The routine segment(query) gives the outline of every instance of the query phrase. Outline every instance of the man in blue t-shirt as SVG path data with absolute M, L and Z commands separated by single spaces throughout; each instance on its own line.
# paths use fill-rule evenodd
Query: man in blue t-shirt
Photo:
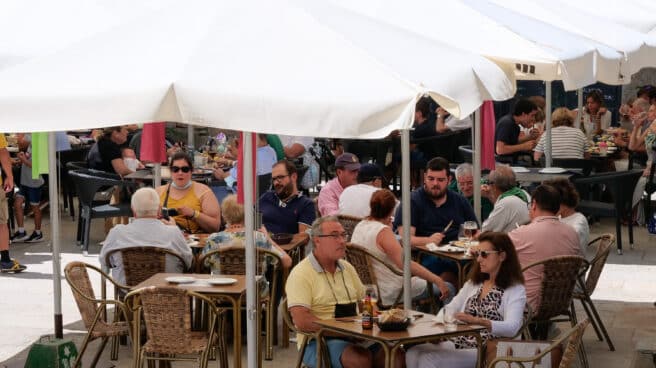
M 315 207 L 313 201 L 298 191 L 297 186 L 297 172 L 294 164 L 286 160 L 282 160 L 274 164 L 271 172 L 273 189 L 264 193 L 259 200 L 259 209 L 262 214 L 262 222 L 268 232 L 275 234 L 282 233 L 287 233 L 294 234 L 304 232 L 310 227 L 316 217 Z
M 521 134 L 519 124 L 526 128 L 531 128 L 535 122 L 535 118 L 538 108 L 534 103 L 526 99 L 521 99 L 516 103 L 512 115 L 507 115 L 501 118 L 496 125 L 495 132 L 495 150 L 498 161 L 506 163 L 515 163 L 517 156 L 520 152 L 528 152 L 532 151 L 536 144 L 539 137 L 539 131 L 536 129 L 531 130 L 531 134 L 525 135 Z
M 437 156 L 428 162 L 425 170 L 423 187 L 411 192 L 411 243 L 413 247 L 425 248 L 427 244 L 432 243 L 436 245 L 453 240 L 457 240 L 460 225 L 466 221 L 477 221 L 475 214 L 468 200 L 461 195 L 448 189 L 450 172 L 448 160 Z M 452 284 L 457 285 L 457 265 L 452 261 L 445 260 L 432 256 L 422 257 L 422 265 Z M 402 223 L 401 206 L 398 207 L 395 217 L 395 225 L 402 234 Z M 452 220 L 454 222 L 445 233 L 444 230 Z

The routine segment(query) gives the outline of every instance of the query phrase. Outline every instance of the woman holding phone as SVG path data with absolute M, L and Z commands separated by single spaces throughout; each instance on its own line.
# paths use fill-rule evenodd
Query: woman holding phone
M 163 208 L 174 209 L 176 213 L 172 216 L 178 226 L 189 233 L 207 232 L 212 233 L 219 230 L 221 223 L 221 213 L 219 204 L 214 194 L 208 186 L 192 180 L 193 167 L 191 158 L 184 152 L 177 152 L 170 159 L 171 182 L 156 189 L 160 197 L 160 203 Z

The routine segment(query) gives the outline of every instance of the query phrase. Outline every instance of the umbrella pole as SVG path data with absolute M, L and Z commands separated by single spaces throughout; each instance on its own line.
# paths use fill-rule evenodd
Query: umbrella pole
M 410 129 L 402 129 L 401 134 L 402 162 L 401 172 L 402 178 L 401 184 L 402 226 L 403 231 L 402 236 L 404 248 L 403 266 L 404 282 L 403 295 L 404 309 L 412 309 L 411 298 L 411 272 L 410 268 L 411 256 L 410 228 L 411 224 L 410 213 L 411 196 L 410 192 L 411 187 L 410 178 Z
M 474 192 L 473 194 L 474 198 L 474 208 L 477 219 L 482 223 L 481 210 L 481 153 L 481 107 L 474 113 L 474 123 L 472 129 L 474 150 L 472 156 Z
M 551 131 L 552 125 L 551 117 L 552 111 L 552 81 L 545 81 L 545 98 L 546 102 L 545 111 L 546 143 L 545 156 L 545 167 L 552 167 L 552 129 Z
M 190 124 L 187 127 L 187 136 L 188 134 L 187 143 L 188 147 L 193 147 L 199 150 L 200 147 L 194 147 L 195 144 L 194 139 L 194 126 Z
M 243 153 L 242 157 L 243 161 L 243 181 L 238 184 L 243 186 L 244 198 L 245 224 L 246 245 L 245 249 L 246 257 L 246 282 L 247 290 L 246 295 L 247 317 L 247 368 L 256 368 L 258 364 L 258 343 L 257 326 L 261 322 L 255 318 L 259 315 L 256 309 L 260 307 L 257 304 L 257 290 L 255 277 L 256 261 L 254 238 L 253 194 L 254 193 L 253 182 L 252 132 L 244 132 L 242 145 Z
M 59 339 L 63 339 L 63 322 L 61 304 L 61 275 L 60 252 L 60 239 L 59 234 L 60 230 L 59 217 L 59 203 L 58 190 L 56 152 L 56 132 L 48 132 L 48 139 L 49 191 L 49 200 L 51 227 L 51 235 L 53 264 L 53 287 L 54 309 L 54 317 L 55 337 Z

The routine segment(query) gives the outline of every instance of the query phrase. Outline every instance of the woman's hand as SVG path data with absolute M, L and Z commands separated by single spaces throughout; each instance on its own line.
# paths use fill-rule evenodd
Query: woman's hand
M 178 213 L 183 216 L 189 218 L 193 217 L 194 216 L 196 211 L 190 207 L 184 206 L 182 207 L 177 208 Z
M 467 313 L 462 312 L 458 312 L 454 314 L 454 317 L 458 320 L 464 322 L 468 324 L 481 324 L 481 318 L 473 316 Z

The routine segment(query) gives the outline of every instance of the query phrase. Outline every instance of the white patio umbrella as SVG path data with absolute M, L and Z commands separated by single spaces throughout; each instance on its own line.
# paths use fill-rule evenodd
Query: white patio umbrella
M 22 131 L 42 131 L 86 128 L 124 123 L 169 120 L 242 131 L 332 137 L 382 137 L 394 129 L 404 129 L 404 146 L 407 150 L 407 131 L 412 121 L 416 97 L 427 91 L 455 115 L 469 115 L 483 100 L 511 98 L 515 90 L 512 75 L 483 58 L 445 46 L 416 34 L 400 31 L 379 22 L 370 22 L 354 28 L 342 28 L 337 24 L 326 23 L 303 7 L 287 1 L 218 2 L 207 0 L 192 0 L 181 4 L 173 3 L 147 15 L 134 17 L 117 26 L 44 56 L 35 58 L 0 72 L 0 131 L 13 131 L 18 121 Z M 253 229 L 251 176 L 252 157 L 244 155 L 246 227 Z M 247 277 L 249 290 L 254 290 L 254 246 L 251 232 L 247 231 Z M 255 325 L 249 318 L 249 367 L 255 364 Z M 404 156 L 404 187 L 409 188 L 407 151 Z M 247 303 L 250 312 L 255 309 L 255 294 L 248 292 Z M 422 50 L 422 58 L 408 58 L 417 50 Z M 404 214 L 409 214 L 409 202 L 405 201 Z

